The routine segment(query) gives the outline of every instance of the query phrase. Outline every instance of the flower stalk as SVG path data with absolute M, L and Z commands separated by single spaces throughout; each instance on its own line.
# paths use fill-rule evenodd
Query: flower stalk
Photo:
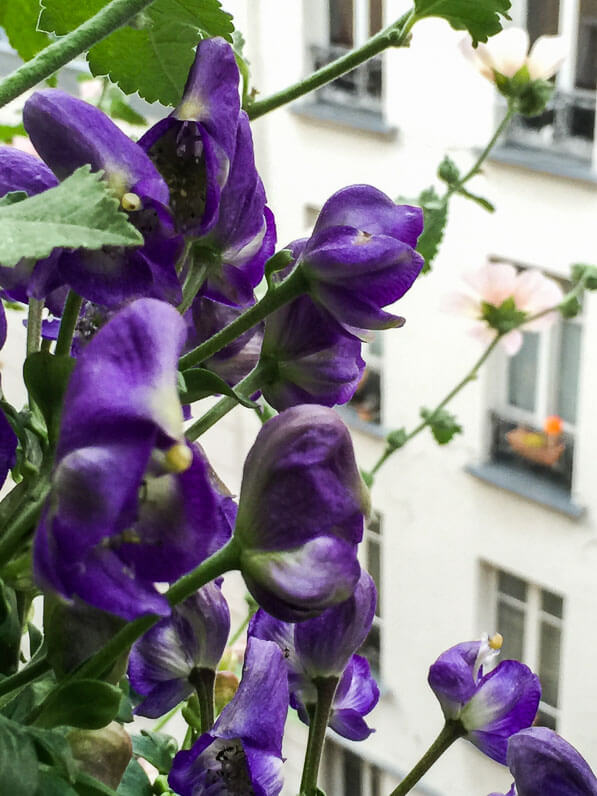
M 392 792 L 389 796 L 403 796 L 409 792 L 440 757 L 457 739 L 463 736 L 465 732 L 459 720 L 448 720 L 445 724 L 437 738 L 419 761 L 407 775 Z
M 75 291 L 70 290 L 66 299 L 62 316 L 57 340 L 55 350 L 56 356 L 69 356 L 73 338 L 82 303 L 82 299 Z
M 317 790 L 317 780 L 329 717 L 338 681 L 338 677 L 329 677 L 325 678 L 318 678 L 314 681 L 317 692 L 317 702 L 310 718 L 309 732 L 301 783 L 300 788 L 300 796 L 316 796 Z

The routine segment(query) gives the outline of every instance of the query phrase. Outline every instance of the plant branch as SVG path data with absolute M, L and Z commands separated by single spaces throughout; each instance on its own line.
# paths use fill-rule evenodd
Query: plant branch
M 11 676 L 0 681 L 0 696 L 3 696 L 37 679 L 51 669 L 50 665 L 45 656 L 35 661 Z
M 44 300 L 40 300 L 30 297 L 28 304 L 27 332 L 26 337 L 26 351 L 27 355 L 37 352 L 40 347 L 42 319 Z
M 64 306 L 57 340 L 55 350 L 56 356 L 70 356 L 71 347 L 74 334 L 82 303 L 82 298 L 72 290 L 69 290 Z
M 309 733 L 300 788 L 300 796 L 317 796 L 317 781 L 320 763 L 331 709 L 338 682 L 338 677 L 327 677 L 314 679 L 317 693 L 317 701 L 314 711 L 310 712 Z
M 411 29 L 416 20 L 413 8 L 395 22 L 370 38 L 364 45 L 353 50 L 314 72 L 302 80 L 258 102 L 254 102 L 246 108 L 250 119 L 255 119 L 304 95 L 330 82 L 353 69 L 388 48 L 405 46 Z
M 416 765 L 391 793 L 390 796 L 403 796 L 408 793 L 439 758 L 451 745 L 454 741 L 463 736 L 465 732 L 460 721 L 448 720 L 445 724 L 437 738 Z
M 51 75 L 66 64 L 117 29 L 124 25 L 141 11 L 150 5 L 155 0 L 114 0 L 75 30 L 51 44 L 0 82 L 0 108 Z
M 6 564 L 20 545 L 23 539 L 33 528 L 37 522 L 42 506 L 51 487 L 46 477 L 40 477 L 40 479 L 24 502 L 19 508 L 16 518 L 7 525 L 0 538 L 0 567 Z

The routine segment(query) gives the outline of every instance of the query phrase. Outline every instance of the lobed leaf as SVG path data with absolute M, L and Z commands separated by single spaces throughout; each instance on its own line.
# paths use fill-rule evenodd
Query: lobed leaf
M 510 0 L 415 0 L 415 14 L 418 19 L 431 16 L 444 18 L 455 30 L 468 30 L 475 46 L 479 41 L 486 42 L 489 36 L 496 35 L 503 27 L 499 16 L 509 19 L 508 11 L 512 8 Z

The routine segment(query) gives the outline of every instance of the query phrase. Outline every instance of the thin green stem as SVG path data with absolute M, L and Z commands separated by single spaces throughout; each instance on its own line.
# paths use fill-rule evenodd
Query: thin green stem
M 251 619 L 254 614 L 250 610 L 247 615 L 243 621 L 236 630 L 232 636 L 228 641 L 227 647 L 233 646 L 243 633 L 247 627 Z
M 296 268 L 286 279 L 273 289 L 269 290 L 263 298 L 234 321 L 219 332 L 181 358 L 179 362 L 179 369 L 183 370 L 204 362 L 241 335 L 259 323 L 277 309 L 307 291 L 308 286 L 300 268 Z
M 182 289 L 183 299 L 177 308 L 181 315 L 185 313 L 191 306 L 199 290 L 205 281 L 208 271 L 207 267 L 191 267 L 185 279 Z
M 20 546 L 25 536 L 31 532 L 37 523 L 42 506 L 49 491 L 50 485 L 48 479 L 42 476 L 32 490 L 30 494 L 25 500 L 24 504 L 20 505 L 17 515 L 12 522 L 7 525 L 0 538 L 0 568 L 7 563 Z
M 314 679 L 317 693 L 317 701 L 314 711 L 310 714 L 309 733 L 300 788 L 300 796 L 316 796 L 317 790 L 317 780 L 329 717 L 338 681 L 336 677 Z
M 427 751 L 415 766 L 409 773 L 392 792 L 389 796 L 403 796 L 408 793 L 448 748 L 459 738 L 464 736 L 465 732 L 460 721 L 448 720 L 444 726 L 436 739 Z
M 201 733 L 209 732 L 214 724 L 215 718 L 214 688 L 216 674 L 214 670 L 205 668 L 195 669 L 189 674 L 189 680 L 196 690 L 199 706 L 199 710 L 201 721 Z
M 27 355 L 34 353 L 39 351 L 41 339 L 42 315 L 44 303 L 43 299 L 39 300 L 30 297 L 28 305 L 27 333 L 26 338 L 26 351 Z
M 376 34 L 360 47 L 353 50 L 314 72 L 302 80 L 260 101 L 250 104 L 247 109 L 248 114 L 251 119 L 255 119 L 304 95 L 330 82 L 351 70 L 390 47 L 397 47 L 404 46 L 408 38 L 409 33 L 416 20 L 413 9 L 405 14 L 398 20 L 383 30 Z
M 0 108 L 51 75 L 66 64 L 117 29 L 123 26 L 137 14 L 150 5 L 155 0 L 114 0 L 75 30 L 51 44 L 0 82 Z
M 45 656 L 40 658 L 6 679 L 0 681 L 0 696 L 7 694 L 37 679 L 51 669 L 50 665 Z
M 65 302 L 55 349 L 56 356 L 69 356 L 73 338 L 82 303 L 82 298 L 71 289 L 68 294 Z
M 223 398 L 194 423 L 185 431 L 185 436 L 192 441 L 197 439 L 230 411 L 238 405 L 238 401 L 234 398 L 228 396 Z M 236 385 L 235 390 L 241 397 L 248 397 L 257 391 L 263 384 L 266 378 L 267 368 L 259 364 L 248 376 Z

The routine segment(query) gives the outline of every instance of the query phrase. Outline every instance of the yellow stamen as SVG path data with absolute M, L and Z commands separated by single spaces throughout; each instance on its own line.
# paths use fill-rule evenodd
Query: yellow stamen
M 140 197 L 136 194 L 131 192 L 127 192 L 122 196 L 121 201 L 121 205 L 124 210 L 131 212 L 137 211 L 142 209 L 142 203 Z
M 501 650 L 503 643 L 503 636 L 499 633 L 497 633 L 488 639 L 488 644 L 491 649 L 496 650 Z
M 193 457 L 191 449 L 183 443 L 176 443 L 165 452 L 165 463 L 168 470 L 173 473 L 181 473 L 187 471 L 191 465 Z

